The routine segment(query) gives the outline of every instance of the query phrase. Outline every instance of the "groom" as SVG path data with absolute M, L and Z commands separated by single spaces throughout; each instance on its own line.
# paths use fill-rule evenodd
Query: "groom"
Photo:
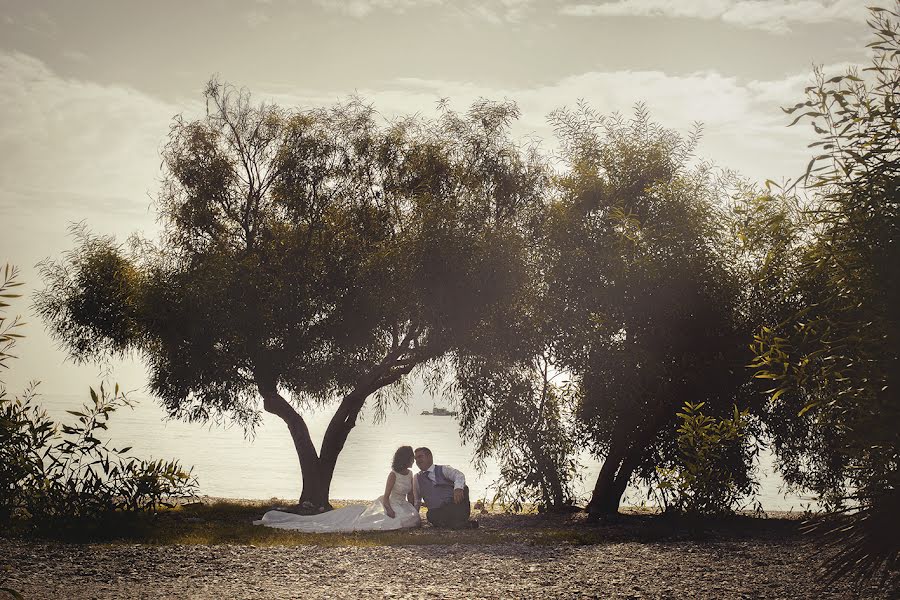
M 419 494 L 428 509 L 426 514 L 427 520 L 435 526 L 456 529 L 479 526 L 477 521 L 469 521 L 470 505 L 464 473 L 445 465 L 434 465 L 432 452 L 427 447 L 419 447 L 414 452 L 416 464 L 420 471 L 416 476 Z

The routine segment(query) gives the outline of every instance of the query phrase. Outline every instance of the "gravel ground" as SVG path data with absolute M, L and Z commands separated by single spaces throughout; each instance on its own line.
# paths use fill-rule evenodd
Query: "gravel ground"
M 811 599 L 888 597 L 867 590 L 858 595 L 845 585 L 826 585 L 808 568 L 811 549 L 807 541 L 793 536 L 781 540 L 754 539 L 647 541 L 613 541 L 591 545 L 556 544 L 440 545 L 353 547 L 152 546 L 131 544 L 86 545 L 34 542 L 0 538 L 0 569 L 6 569 L 6 582 L 0 584 L 20 591 L 27 598 L 115 599 L 124 598 L 492 598 L 807 598 Z
M 846 583 L 828 584 L 817 569 L 814 541 L 799 534 L 797 513 L 771 513 L 764 519 L 738 517 L 721 521 L 703 521 L 698 540 L 681 524 L 637 511 L 597 526 L 585 525 L 583 513 L 560 515 L 510 515 L 480 511 L 480 531 L 502 541 L 491 544 L 466 532 L 449 532 L 428 526 L 406 532 L 412 545 L 365 545 L 379 543 L 377 538 L 360 538 L 354 546 L 320 545 L 286 546 L 218 545 L 71 544 L 0 537 L 0 587 L 16 589 L 26 598 L 116 599 L 127 598 L 214 598 L 218 599 L 325 598 L 632 598 L 798 599 L 891 598 L 889 594 L 872 589 L 856 590 Z M 265 502 L 229 499 L 230 504 L 245 504 L 263 513 Z M 207 504 L 222 500 L 204 497 Z

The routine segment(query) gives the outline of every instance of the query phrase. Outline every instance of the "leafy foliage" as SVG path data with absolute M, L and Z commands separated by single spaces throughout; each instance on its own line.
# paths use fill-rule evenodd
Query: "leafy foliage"
M 752 463 L 756 455 L 748 442 L 747 432 L 749 417 L 748 411 L 740 411 L 735 407 L 732 417 L 719 419 L 705 415 L 701 410 L 704 404 L 686 402 L 681 412 L 677 413 L 680 421 L 677 431 L 677 439 L 679 454 L 679 464 L 673 468 L 659 468 L 659 488 L 666 498 L 669 508 L 692 515 L 721 515 L 731 513 L 742 499 L 755 492 L 755 482 L 747 474 L 752 471 Z M 741 465 L 738 469 L 729 468 L 735 464 Z
M 141 460 L 126 455 L 130 448 L 115 449 L 97 438 L 101 431 L 107 431 L 110 414 L 129 402 L 117 387 L 110 395 L 101 384 L 99 393 L 91 389 L 91 404 L 78 411 L 68 411 L 78 419 L 76 424 L 58 426 L 36 403 L 36 382 L 19 397 L 10 397 L 4 385 L 0 389 L 0 522 L 23 516 L 29 517 L 33 526 L 50 529 L 64 522 L 81 522 L 99 519 L 114 512 L 151 512 L 175 497 L 193 495 L 197 481 L 175 461 Z M 3 298 L 15 297 L 4 290 L 17 285 L 16 270 L 7 268 L 5 280 L 0 287 Z M 8 333 L 3 352 L 10 349 L 20 335 L 11 338 Z
M 44 448 L 55 432 L 54 425 L 41 410 L 31 404 L 35 391 L 33 386 L 26 390 L 21 398 L 9 398 L 5 389 L 0 390 L 0 453 L 3 459 L 0 463 L 0 521 L 7 521 L 13 514 L 15 510 L 26 506 L 34 489 L 29 490 L 23 483 L 30 481 L 37 483 L 39 474 L 43 471 L 42 458 L 39 449 Z
M 813 205 L 806 213 L 804 237 L 808 240 L 799 256 L 800 266 L 787 294 L 800 301 L 798 309 L 780 323 L 759 330 L 754 342 L 756 376 L 774 382 L 770 401 L 798 421 L 811 423 L 810 434 L 800 439 L 797 468 L 786 470 L 786 479 L 820 492 L 832 508 L 840 508 L 849 498 L 859 507 L 842 533 L 847 545 L 832 565 L 831 574 L 869 577 L 878 572 L 896 577 L 900 534 L 896 519 L 882 522 L 878 516 L 897 504 L 900 454 L 900 403 L 898 399 L 898 312 L 898 222 L 898 181 L 900 158 L 896 142 L 900 112 L 900 3 L 891 10 L 872 7 L 873 62 L 868 68 L 827 79 L 816 70 L 817 83 L 807 89 L 807 100 L 785 111 L 796 116 L 793 123 L 808 120 L 821 138 L 812 145 L 820 154 L 813 158 L 801 183 L 813 197 Z M 888 539 L 876 524 L 894 525 Z M 813 457 L 804 467 L 802 457 Z
M 141 460 L 126 455 L 130 448 L 115 449 L 96 436 L 107 430 L 110 414 L 129 403 L 117 388 L 111 395 L 101 385 L 99 393 L 91 389 L 92 402 L 80 411 L 67 411 L 78 419 L 76 424 L 58 426 L 36 404 L 33 393 L 21 398 L 0 397 L 0 417 L 2 421 L 0 455 L 2 459 L 2 505 L 8 517 L 23 509 L 35 526 L 46 528 L 58 526 L 62 522 L 94 521 L 114 512 L 151 512 L 179 497 L 195 495 L 197 481 L 175 461 Z
M 252 431 L 263 408 L 283 418 L 293 438 L 304 477 L 302 499 L 324 507 L 337 458 L 367 399 L 374 396 L 376 414 L 390 401 L 404 401 L 403 377 L 416 368 L 433 366 L 451 353 L 476 354 L 493 345 L 492 332 L 515 327 L 530 281 L 523 259 L 521 224 L 532 220 L 546 176 L 535 152 L 522 151 L 509 140 L 509 127 L 519 112 L 513 103 L 479 102 L 462 115 L 443 107 L 438 119 L 407 118 L 384 124 L 359 98 L 321 110 L 290 110 L 252 102 L 248 93 L 212 80 L 206 90 L 208 113 L 197 121 L 175 118 L 163 154 L 165 179 L 157 206 L 164 232 L 160 244 L 133 238 L 128 245 L 80 231 L 75 249 L 59 261 L 46 261 L 41 271 L 46 284 L 35 305 L 53 334 L 76 360 L 98 360 L 133 352 L 149 367 L 151 390 L 173 417 L 196 421 L 233 421 Z M 318 452 L 301 413 L 313 405 L 325 405 L 339 401 Z
M 15 357 L 8 352 L 15 346 L 17 339 L 22 338 L 20 334 L 15 330 L 23 324 L 18 316 L 10 320 L 5 314 L 5 309 L 0 314 L 0 369 L 8 368 L 6 364 L 7 360 Z M 8 308 L 9 304 L 6 300 L 20 297 L 20 295 L 13 293 L 11 289 L 22 285 L 22 282 L 18 281 L 18 269 L 14 266 L 6 264 L 3 271 L 3 278 L 0 282 L 0 309 Z
M 560 386 L 553 382 L 552 365 L 549 357 L 543 356 L 523 368 L 515 368 L 472 358 L 458 370 L 456 384 L 462 407 L 461 427 L 468 440 L 475 442 L 475 462 L 481 467 L 490 456 L 496 460 L 500 468 L 499 479 L 491 485 L 497 490 L 493 499 L 512 512 L 521 511 L 526 504 L 536 505 L 540 511 L 559 509 L 573 504 L 575 500 L 573 485 L 578 479 L 577 443 L 570 408 L 573 404 L 568 395 L 574 392 L 573 386 Z

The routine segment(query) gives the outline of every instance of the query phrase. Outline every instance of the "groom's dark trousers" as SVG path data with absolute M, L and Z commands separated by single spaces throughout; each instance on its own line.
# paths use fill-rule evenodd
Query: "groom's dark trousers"
M 464 496 L 463 501 L 458 504 L 451 501 L 437 508 L 427 508 L 426 519 L 436 527 L 458 528 L 467 527 L 471 510 L 468 486 L 464 487 Z

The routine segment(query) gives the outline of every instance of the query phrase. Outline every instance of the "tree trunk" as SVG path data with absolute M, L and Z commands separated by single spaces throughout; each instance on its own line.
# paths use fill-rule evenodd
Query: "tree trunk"
M 548 484 L 549 489 L 542 487 L 544 507 L 545 510 L 550 510 L 564 506 L 565 496 L 562 483 L 553 460 L 548 458 L 543 448 L 538 445 L 537 441 L 529 436 L 526 442 L 530 453 L 535 463 L 535 469 L 540 475 L 542 480 Z
M 602 514 L 613 514 L 617 513 L 622 497 L 635 470 L 639 465 L 643 457 L 646 453 L 646 449 L 633 444 L 629 449 L 626 455 L 621 462 L 617 473 L 614 479 L 609 486 L 604 490 L 604 494 L 599 498 L 598 507 Z
M 331 510 L 329 501 L 330 487 L 338 457 L 368 395 L 363 392 L 354 391 L 346 396 L 331 420 L 322 441 L 321 452 L 317 454 L 307 426 L 300 414 L 278 393 L 268 390 L 263 394 L 263 406 L 266 411 L 277 415 L 285 421 L 291 434 L 300 463 L 302 478 L 302 490 L 298 503 L 310 502 L 317 508 Z
M 595 520 L 602 516 L 616 514 L 623 495 L 632 475 L 646 455 L 659 429 L 668 419 L 667 404 L 660 402 L 654 406 L 642 425 L 629 431 L 617 426 L 613 433 L 614 437 L 609 454 L 601 469 L 588 509 L 590 519 Z
M 593 490 L 592 497 L 587 507 L 590 519 L 595 520 L 601 516 L 616 512 L 618 508 L 618 502 L 611 509 L 613 491 L 615 486 L 616 477 L 628 446 L 628 440 L 629 426 L 623 419 L 619 419 L 613 430 L 608 454 L 602 466 Z
M 355 427 L 356 420 L 368 396 L 366 392 L 355 390 L 343 398 L 340 406 L 332 418 L 324 435 L 321 449 L 320 472 L 326 500 L 330 492 L 330 484 L 332 480 L 338 457 L 343 448 L 351 430 Z
M 343 398 L 324 435 L 320 453 L 316 452 L 307 426 L 302 416 L 277 392 L 277 376 L 264 364 L 257 364 L 255 374 L 258 389 L 263 398 L 263 409 L 279 416 L 285 421 L 291 434 L 300 463 L 303 483 L 299 503 L 310 502 L 317 508 L 327 510 L 332 508 L 328 502 L 331 483 L 337 460 L 367 398 L 380 388 L 393 383 L 411 371 L 417 364 L 431 357 L 433 353 L 409 350 L 415 339 L 416 328 L 411 328 L 402 341 L 395 339 L 395 344 L 385 358 L 361 379 L 353 390 Z M 412 352 L 412 356 L 404 356 Z
M 316 507 L 329 509 L 327 486 L 323 485 L 319 457 L 316 451 L 307 426 L 303 418 L 277 391 L 274 385 L 264 382 L 258 384 L 258 388 L 263 398 L 263 409 L 278 416 L 286 423 L 294 444 L 300 464 L 302 480 L 302 489 L 298 503 L 310 502 Z
M 622 449 L 611 447 L 608 455 L 604 461 L 599 474 L 587 509 L 591 520 L 595 520 L 601 516 L 617 513 L 618 508 L 618 500 L 614 501 L 614 492 L 617 474 L 622 461 Z
M 320 467 L 326 500 L 330 489 L 330 485 L 339 455 L 343 448 L 351 430 L 355 427 L 357 418 L 367 399 L 370 395 L 385 386 L 390 385 L 409 373 L 416 365 L 430 357 L 430 353 L 417 352 L 413 358 L 403 359 L 404 353 L 408 352 L 411 343 L 414 339 L 414 328 L 387 355 L 383 360 L 368 373 L 361 378 L 354 389 L 344 397 L 338 409 L 333 416 L 325 433 L 321 449 Z
M 563 506 L 566 500 L 562 484 L 559 478 L 558 474 L 554 465 L 548 465 L 547 471 L 552 493 L 552 508 L 558 508 Z

